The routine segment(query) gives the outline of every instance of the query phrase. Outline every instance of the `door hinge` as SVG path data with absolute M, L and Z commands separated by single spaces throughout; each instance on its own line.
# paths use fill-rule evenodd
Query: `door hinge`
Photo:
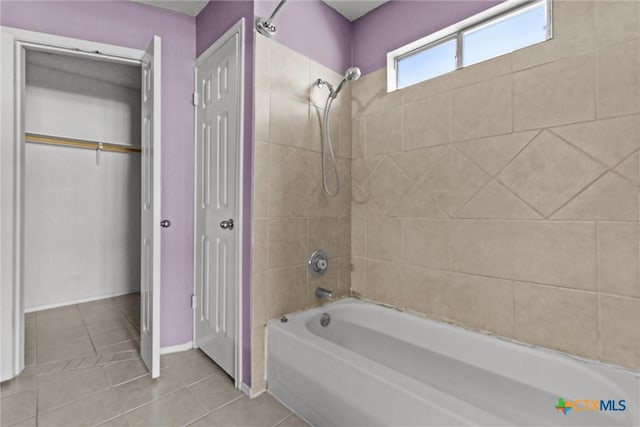
M 197 92 L 194 92 L 193 95 L 193 104 L 194 106 L 198 106 L 199 104 L 199 96 Z
M 196 309 L 197 305 L 197 302 L 196 295 L 193 295 L 192 293 L 191 300 L 191 307 L 192 309 Z

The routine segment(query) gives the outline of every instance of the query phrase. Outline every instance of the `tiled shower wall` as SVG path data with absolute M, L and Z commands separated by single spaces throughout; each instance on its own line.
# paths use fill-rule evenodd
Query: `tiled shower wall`
M 278 43 L 256 34 L 255 57 L 255 126 L 253 204 L 254 208 L 253 265 L 252 383 L 254 389 L 264 388 L 264 355 L 265 325 L 268 320 L 318 304 L 313 291 L 318 286 L 326 286 L 339 296 L 347 294 L 350 289 L 350 262 L 351 136 L 350 86 L 342 91 L 332 107 L 331 128 L 334 149 L 338 157 L 341 191 L 336 198 L 328 196 L 322 191 L 320 121 L 328 91 L 312 86 L 316 79 L 321 78 L 337 86 L 342 76 Z M 323 249 L 329 256 L 329 269 L 324 278 L 313 278 L 307 272 L 307 258 L 314 249 Z M 330 167 L 329 180 L 332 189 L 335 183 Z
M 590 2 L 554 1 L 554 39 L 387 95 L 385 69 L 367 75 L 353 85 L 352 213 L 352 291 L 364 297 L 502 336 L 640 370 L 639 184 L 640 96 L 640 14 L 639 2 Z

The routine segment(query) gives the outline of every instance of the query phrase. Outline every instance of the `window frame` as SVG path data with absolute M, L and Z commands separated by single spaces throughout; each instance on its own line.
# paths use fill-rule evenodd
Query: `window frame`
M 546 39 L 540 43 L 553 39 L 552 0 L 506 0 L 506 1 L 427 36 L 387 53 L 387 92 L 396 91 L 437 77 L 431 77 L 401 88 L 398 87 L 398 62 L 404 58 L 455 39 L 456 43 L 455 69 L 450 72 L 464 68 L 463 63 L 463 42 L 465 34 L 507 19 L 511 16 L 525 12 L 529 9 L 533 9 L 541 4 L 545 4 L 546 22 Z M 491 57 L 467 66 L 472 66 L 496 57 Z

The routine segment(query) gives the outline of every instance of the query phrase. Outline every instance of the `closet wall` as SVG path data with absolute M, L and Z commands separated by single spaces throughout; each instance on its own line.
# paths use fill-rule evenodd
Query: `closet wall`
M 139 291 L 140 263 L 140 153 L 101 152 L 98 160 L 95 150 L 25 143 L 25 310 Z M 26 72 L 25 128 L 27 132 L 71 138 L 139 146 L 140 120 L 139 67 L 34 52 L 28 54 Z

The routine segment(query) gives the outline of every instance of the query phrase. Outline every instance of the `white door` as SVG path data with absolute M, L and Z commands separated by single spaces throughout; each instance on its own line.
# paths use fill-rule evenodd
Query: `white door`
M 238 225 L 238 183 L 236 179 L 238 170 L 240 109 L 238 72 L 239 68 L 239 33 L 234 33 L 214 45 L 199 58 L 196 69 L 197 103 L 196 122 L 197 126 L 196 149 L 196 279 L 195 336 L 197 346 L 209 356 L 231 376 L 235 378 L 236 318 L 236 297 L 239 285 L 237 270 Z
M 141 98 L 142 112 L 141 116 L 142 170 L 141 269 L 141 318 L 140 329 L 142 358 L 153 378 L 158 377 L 160 373 L 160 338 L 159 334 L 160 304 L 160 254 L 161 240 L 160 236 L 161 192 L 161 140 L 160 136 L 161 114 L 161 99 L 160 95 L 161 85 L 161 39 L 155 35 L 142 60 L 141 75 Z

